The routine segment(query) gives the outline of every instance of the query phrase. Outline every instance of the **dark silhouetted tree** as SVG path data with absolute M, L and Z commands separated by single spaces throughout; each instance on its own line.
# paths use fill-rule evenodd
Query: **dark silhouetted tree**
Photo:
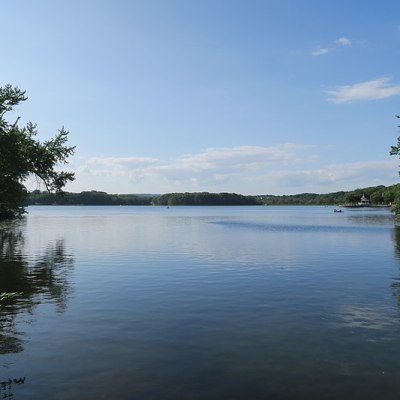
M 30 122 L 24 127 L 18 126 L 19 116 L 12 124 L 4 117 L 16 106 L 27 99 L 24 91 L 10 85 L 0 86 L 0 220 L 16 217 L 24 213 L 23 202 L 28 192 L 24 184 L 29 176 L 35 176 L 38 182 L 42 182 L 48 191 L 60 193 L 67 182 L 74 180 L 74 173 L 56 170 L 56 166 L 61 163 L 67 163 L 68 157 L 74 153 L 74 147 L 66 146 L 68 133 L 63 127 L 52 139 L 42 142 L 38 141 L 35 137 L 37 133 L 36 125 Z

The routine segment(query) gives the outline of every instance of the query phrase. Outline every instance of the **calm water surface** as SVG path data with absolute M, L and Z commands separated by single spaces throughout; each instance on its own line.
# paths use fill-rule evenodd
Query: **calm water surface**
M 31 207 L 28 216 L 21 221 L 0 226 L 0 292 L 17 292 L 14 298 L 1 301 L 0 308 L 0 398 L 28 399 L 279 399 L 400 399 L 400 234 L 389 211 L 374 209 L 350 209 L 340 214 L 326 207 Z

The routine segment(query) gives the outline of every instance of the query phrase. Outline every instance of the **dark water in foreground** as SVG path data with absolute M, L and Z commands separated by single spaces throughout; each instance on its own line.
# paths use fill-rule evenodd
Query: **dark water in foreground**
M 400 399 L 400 232 L 394 227 L 392 214 L 385 210 L 347 210 L 341 215 L 326 207 L 87 207 L 31 207 L 25 220 L 0 228 L 0 292 L 18 292 L 14 298 L 2 300 L 0 311 L 0 398 L 25 399 L 318 399 Z

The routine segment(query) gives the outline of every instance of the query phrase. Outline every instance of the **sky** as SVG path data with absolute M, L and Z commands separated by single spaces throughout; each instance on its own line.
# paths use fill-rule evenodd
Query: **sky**
M 396 0 L 373 1 L 357 0 L 97 0 L 3 0 L 1 8 L 1 38 L 0 86 L 8 83 L 26 91 L 28 99 L 7 116 L 11 122 L 19 116 L 21 126 L 31 120 L 38 124 L 38 140 L 49 140 L 63 125 L 69 132 L 69 144 L 76 146 L 75 154 L 63 169 L 74 171 L 76 179 L 65 188 L 70 191 L 98 190 L 110 193 L 233 192 L 244 194 L 267 194 L 326 193 L 363 187 L 398 183 L 399 159 L 389 156 L 390 146 L 395 144 L 400 133 L 395 115 L 400 114 L 400 2 Z

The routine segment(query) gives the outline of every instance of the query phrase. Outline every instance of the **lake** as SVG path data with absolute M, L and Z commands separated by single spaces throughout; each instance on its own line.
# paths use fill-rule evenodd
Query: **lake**
M 386 209 L 345 209 L 345 213 L 334 213 L 331 207 L 49 207 L 28 207 L 29 214 L 20 221 L 0 225 L 0 292 L 16 292 L 14 296 L 3 300 L 0 307 L 0 399 L 171 399 L 206 400 L 305 399 L 400 399 L 400 230 L 394 226 L 393 215 Z

